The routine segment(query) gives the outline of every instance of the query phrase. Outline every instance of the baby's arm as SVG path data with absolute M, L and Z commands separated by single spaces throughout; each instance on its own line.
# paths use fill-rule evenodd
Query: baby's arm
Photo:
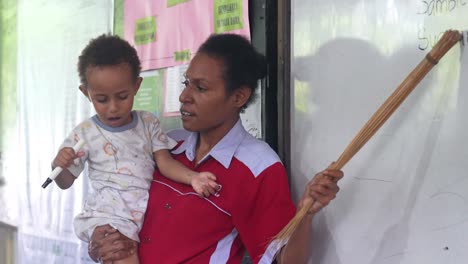
M 195 191 L 201 196 L 205 196 L 206 197 L 219 191 L 220 187 L 216 182 L 216 176 L 209 172 L 196 172 L 191 170 L 186 167 L 181 163 L 173 159 L 171 155 L 167 149 L 163 149 L 156 151 L 153 155 L 157 165 L 162 175 L 172 180 L 192 186 Z
M 59 167 L 63 168 L 62 172 L 58 175 L 55 179 L 56 184 L 62 189 L 68 189 L 74 183 L 75 177 L 67 168 L 72 164 L 74 159 L 79 158 L 85 154 L 82 152 L 75 153 L 73 149 L 69 147 L 65 147 L 60 150 L 52 163 L 52 169 Z

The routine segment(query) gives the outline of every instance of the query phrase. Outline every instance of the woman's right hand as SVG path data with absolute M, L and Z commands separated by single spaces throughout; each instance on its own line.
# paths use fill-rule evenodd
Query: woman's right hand
M 137 242 L 123 235 L 117 230 L 109 225 L 105 225 L 96 227 L 91 238 L 88 249 L 88 253 L 91 259 L 96 262 L 105 263 L 111 263 L 114 261 L 124 259 L 136 253 L 137 247 Z

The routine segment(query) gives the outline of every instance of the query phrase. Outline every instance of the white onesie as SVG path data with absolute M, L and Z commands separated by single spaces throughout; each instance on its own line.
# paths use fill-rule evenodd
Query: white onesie
M 139 241 L 138 234 L 142 225 L 148 200 L 148 192 L 155 167 L 155 162 L 153 158 L 153 153 L 161 149 L 171 149 L 176 145 L 175 141 L 168 137 L 162 130 L 158 119 L 152 113 L 141 111 L 132 111 L 132 122 L 122 127 L 110 127 L 104 124 L 95 116 L 79 124 L 62 144 L 60 148 L 71 147 L 80 139 L 85 139 L 85 144 L 80 151 L 84 151 L 86 155 L 74 161 L 76 163 L 67 169 L 77 178 L 83 170 L 87 161 L 91 188 L 81 213 L 75 217 L 74 224 L 75 232 L 81 240 L 89 242 L 92 234 L 97 226 L 109 224 L 131 239 Z

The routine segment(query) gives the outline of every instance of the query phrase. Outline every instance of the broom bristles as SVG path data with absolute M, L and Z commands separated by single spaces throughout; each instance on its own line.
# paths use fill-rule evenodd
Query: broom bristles
M 285 227 L 276 235 L 274 239 L 278 239 L 280 240 L 289 238 L 292 233 L 296 230 L 298 226 L 301 222 L 303 218 L 307 215 L 308 211 L 308 210 L 307 206 L 303 206 L 295 215 Z M 310 203 L 311 206 L 314 203 Z

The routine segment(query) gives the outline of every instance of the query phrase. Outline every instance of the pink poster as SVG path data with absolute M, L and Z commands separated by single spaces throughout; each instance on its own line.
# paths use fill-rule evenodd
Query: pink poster
M 248 0 L 126 0 L 124 4 L 124 29 L 125 39 L 135 46 L 142 63 L 142 70 L 163 68 L 188 63 L 200 44 L 212 33 L 234 33 L 243 35 L 250 38 L 250 31 L 248 17 Z

